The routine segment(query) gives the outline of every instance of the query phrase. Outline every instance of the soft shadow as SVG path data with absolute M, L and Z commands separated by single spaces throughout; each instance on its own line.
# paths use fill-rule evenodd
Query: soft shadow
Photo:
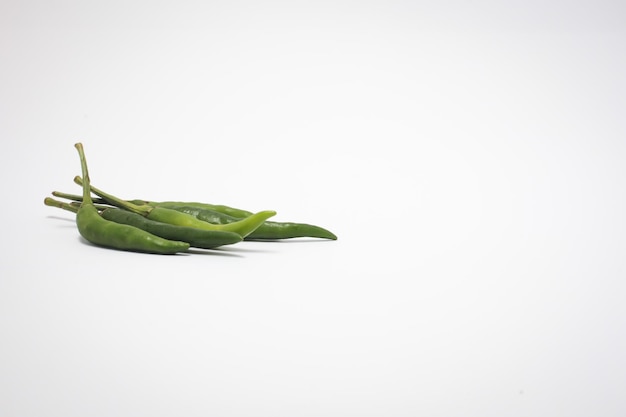
M 254 248 L 247 248 L 239 246 L 238 247 L 234 247 L 226 248 L 222 249 L 222 250 L 230 252 L 251 253 L 269 253 L 276 252 L 276 251 L 268 249 Z
M 180 253 L 186 255 L 191 255 L 218 256 L 238 258 L 242 258 L 243 256 L 239 254 L 235 253 L 227 252 L 225 250 L 217 248 L 211 249 L 194 248 L 190 248 L 185 252 Z
M 73 224 L 75 224 L 75 218 L 71 218 L 58 216 L 53 215 L 49 215 L 45 218 L 56 220 L 61 220 L 65 222 L 69 222 Z
M 282 244 L 289 243 L 289 244 L 296 243 L 310 243 L 317 242 L 315 243 L 326 242 L 332 242 L 337 240 L 315 238 L 291 238 L 287 239 L 278 239 L 274 240 L 270 239 L 257 239 L 245 240 L 246 242 L 255 243 L 278 243 Z

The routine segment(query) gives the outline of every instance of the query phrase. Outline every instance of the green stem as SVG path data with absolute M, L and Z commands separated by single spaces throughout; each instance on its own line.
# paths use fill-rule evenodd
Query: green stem
M 49 197 L 44 198 L 44 204 L 48 206 L 60 208 L 74 213 L 77 213 L 79 208 L 77 206 L 56 200 Z
M 73 181 L 79 185 L 87 184 L 86 188 L 91 190 L 95 194 L 103 199 L 109 204 L 141 215 L 146 216 L 152 211 L 153 207 L 148 205 L 137 205 L 116 197 L 90 185 L 87 178 L 83 180 L 80 176 L 76 176 Z
M 53 191 L 52 194 L 54 196 L 78 202 L 80 202 L 84 199 L 81 195 L 71 194 L 57 191 Z M 101 204 L 105 204 L 107 202 L 103 199 L 98 197 L 99 198 L 93 198 L 92 196 L 92 201 L 95 203 Z
M 89 205 L 93 204 L 90 193 L 90 179 L 87 166 L 86 160 L 82 143 L 76 143 L 75 147 L 78 151 L 81 164 L 82 173 L 84 178 L 83 192 L 83 196 L 82 205 Z
M 97 210 L 101 212 L 107 209 L 111 209 L 113 207 L 109 205 L 95 204 L 94 205 L 94 206 Z M 76 201 L 69 203 L 70 206 L 79 208 L 81 203 L 79 202 L 74 202 Z

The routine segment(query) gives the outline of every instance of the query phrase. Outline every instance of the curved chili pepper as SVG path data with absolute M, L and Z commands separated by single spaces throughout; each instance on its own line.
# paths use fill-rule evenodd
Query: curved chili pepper
M 223 205 L 218 205 L 206 203 L 188 202 L 177 202 L 173 201 L 157 202 L 136 199 L 128 201 L 133 204 L 168 208 L 187 213 L 201 220 L 214 224 L 226 224 L 233 223 L 252 214 L 251 212 Z M 251 233 L 245 236 L 244 240 L 276 240 L 303 237 L 319 238 L 333 240 L 337 240 L 337 236 L 330 231 L 319 226 L 304 223 L 292 222 L 282 222 L 266 221 Z M 55 191 L 51 194 L 58 196 L 75 200 L 80 200 L 80 196 Z M 229 213 L 235 213 L 239 215 L 227 214 Z
M 243 240 L 241 236 L 233 232 L 205 230 L 156 222 L 138 214 L 121 209 L 105 206 L 94 205 L 99 211 L 100 216 L 107 220 L 136 227 L 163 238 L 178 241 L 187 242 L 192 247 L 206 249 L 213 249 L 222 246 L 237 243 Z M 76 213 L 80 207 L 80 203 L 73 202 L 68 204 L 48 197 L 44 198 L 44 204 L 50 206 L 59 208 Z
M 163 207 L 157 207 L 144 204 L 139 205 L 131 203 L 104 192 L 90 185 L 90 191 L 102 198 L 112 205 L 144 216 L 151 220 L 174 225 L 192 227 L 200 229 L 235 232 L 244 238 L 255 230 L 269 218 L 274 216 L 277 212 L 269 210 L 258 212 L 245 218 L 229 224 L 212 224 L 198 219 L 186 213 Z M 84 184 L 81 178 L 77 176 L 73 180 L 78 184 Z
M 185 251 L 190 247 L 189 243 L 164 239 L 135 227 L 109 221 L 102 218 L 91 200 L 90 191 L 90 183 L 87 164 L 82 144 L 78 143 L 74 145 L 78 151 L 81 162 L 82 175 L 84 179 L 83 188 L 83 200 L 76 214 L 76 222 L 79 233 L 88 241 L 97 245 L 116 249 L 161 254 L 172 254 Z
M 165 238 L 187 242 L 193 247 L 207 249 L 211 249 L 222 246 L 237 243 L 242 241 L 242 237 L 237 233 L 226 231 L 197 229 L 192 227 L 178 226 L 151 220 L 143 216 L 126 210 L 114 208 L 108 208 L 99 213 L 103 218 L 118 223 L 131 225 L 147 231 L 155 235 Z
M 244 238 L 247 240 L 276 240 L 303 237 L 307 237 L 337 240 L 337 236 L 328 230 L 318 226 L 304 223 L 286 222 L 278 222 L 266 221 L 254 231 Z M 215 224 L 227 224 L 235 222 L 240 219 L 217 211 L 207 209 L 203 209 L 193 206 L 179 206 L 171 204 L 169 208 L 189 214 L 201 220 Z

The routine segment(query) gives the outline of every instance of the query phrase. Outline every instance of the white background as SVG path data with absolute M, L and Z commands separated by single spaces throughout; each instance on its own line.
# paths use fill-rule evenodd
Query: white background
M 3 1 L 0 6 L 0 178 L 2 229 L 0 276 L 0 416 L 51 416 L 623 416 L 626 411 L 626 260 L 626 168 L 626 48 L 625 7 L 617 1 L 416 2 L 402 1 Z M 80 192 L 71 179 L 81 171 L 74 142 L 84 143 L 93 184 L 125 198 L 207 201 L 256 210 L 276 209 L 276 218 L 324 225 L 339 236 L 338 241 L 246 242 L 217 251 L 171 256 L 146 255 L 95 248 L 80 239 L 71 214 L 42 205 L 51 191 Z

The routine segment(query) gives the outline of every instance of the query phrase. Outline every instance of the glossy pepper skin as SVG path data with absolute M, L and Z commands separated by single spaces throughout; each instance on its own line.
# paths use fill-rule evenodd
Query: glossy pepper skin
M 333 233 L 321 227 L 303 223 L 266 221 L 244 239 L 247 240 L 274 240 L 304 237 L 309 237 L 335 240 L 338 238 Z M 239 221 L 238 218 L 216 211 L 192 206 L 178 205 L 170 204 L 169 208 L 183 212 L 192 215 L 200 220 L 215 224 L 227 224 Z
M 102 218 L 92 202 L 90 194 L 88 169 L 81 142 L 75 145 L 78 151 L 81 161 L 82 175 L 85 180 L 83 186 L 83 200 L 76 214 L 76 223 L 80 234 L 89 242 L 101 246 L 122 250 L 160 254 L 173 254 L 189 250 L 189 243 L 164 239 L 132 226 L 115 223 Z
M 122 209 L 112 208 L 108 208 L 99 213 L 103 218 L 117 223 L 131 225 L 166 239 L 176 240 L 186 242 L 192 247 L 207 249 L 211 249 L 240 242 L 243 238 L 238 234 L 233 232 L 221 231 L 210 231 L 189 227 L 172 225 L 151 220 L 139 214 L 133 213 Z

